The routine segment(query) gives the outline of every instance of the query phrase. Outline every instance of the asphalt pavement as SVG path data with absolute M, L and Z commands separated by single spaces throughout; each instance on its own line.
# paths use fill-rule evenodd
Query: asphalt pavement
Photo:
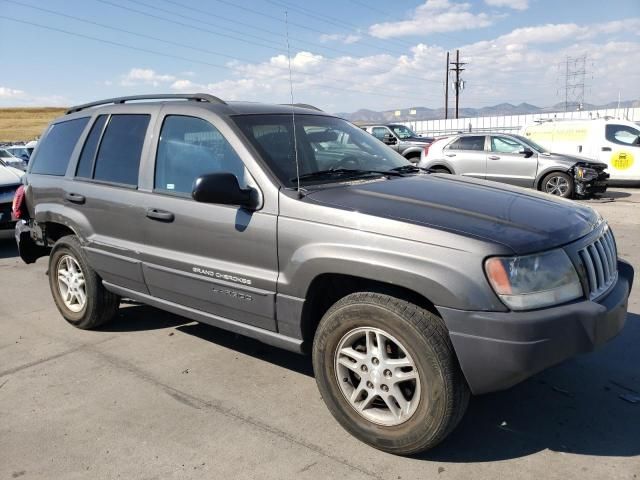
M 0 237 L 0 479 L 159 479 L 312 479 L 489 479 L 500 478 L 541 479 L 640 479 L 640 404 L 632 401 L 640 396 L 640 279 L 631 295 L 627 325 L 618 337 L 598 351 L 569 360 L 509 390 L 473 398 L 467 413 L 457 430 L 436 449 L 412 458 L 396 457 L 367 447 L 342 430 L 326 409 L 315 386 L 310 359 L 143 305 L 123 304 L 118 318 L 100 331 L 80 331 L 66 324 L 55 308 L 48 287 L 45 258 L 32 265 L 21 263 L 10 233 Z M 588 202 L 609 221 L 616 236 L 620 255 L 640 270 L 640 190 L 612 189 L 608 199 Z

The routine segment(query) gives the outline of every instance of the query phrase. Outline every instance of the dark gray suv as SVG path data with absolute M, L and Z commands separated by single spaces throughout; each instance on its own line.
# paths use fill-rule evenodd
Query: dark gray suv
M 579 353 L 592 350 L 622 331 L 633 277 L 633 267 L 617 258 L 615 239 L 606 222 L 589 207 L 517 187 L 422 171 L 367 133 L 348 122 L 308 106 L 227 102 L 205 94 L 117 98 L 75 107 L 48 127 L 33 157 L 14 206 L 19 253 L 28 264 L 48 254 L 48 276 L 53 299 L 63 317 L 77 328 L 94 328 L 114 318 L 121 298 L 133 299 L 205 323 L 225 328 L 295 352 L 311 352 L 318 387 L 331 413 L 351 434 L 381 450 L 406 455 L 435 446 L 455 428 L 465 412 L 470 395 L 506 389 L 535 373 Z

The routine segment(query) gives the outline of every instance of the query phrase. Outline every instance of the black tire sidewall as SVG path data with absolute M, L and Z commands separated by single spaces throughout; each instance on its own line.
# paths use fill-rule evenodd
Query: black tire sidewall
M 438 362 L 438 355 L 431 344 L 419 330 L 396 313 L 379 305 L 366 303 L 358 304 L 354 303 L 340 308 L 332 312 L 325 318 L 314 343 L 313 360 L 315 374 L 319 389 L 330 411 L 342 426 L 353 435 L 363 441 L 386 451 L 406 454 L 411 445 L 427 445 L 439 435 L 443 419 L 446 415 L 446 391 L 442 366 Z M 343 336 L 348 332 L 359 327 L 372 327 L 381 329 L 395 337 L 407 351 L 415 363 L 421 382 L 421 396 L 418 408 L 410 419 L 397 426 L 383 426 L 372 423 L 357 413 L 346 399 L 337 383 L 334 361 L 335 350 Z
M 574 191 L 574 184 L 573 180 L 570 175 L 563 172 L 553 172 L 548 174 L 543 178 L 542 185 L 542 191 L 546 193 L 552 195 L 546 191 L 546 185 L 549 179 L 556 176 L 562 177 L 566 179 L 568 183 L 569 188 L 566 194 L 558 197 L 563 198 L 572 198 Z

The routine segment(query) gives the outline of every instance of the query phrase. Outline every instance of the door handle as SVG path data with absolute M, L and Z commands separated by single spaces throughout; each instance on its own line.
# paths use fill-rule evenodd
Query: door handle
M 86 198 L 82 195 L 74 193 L 68 192 L 66 193 L 65 193 L 64 197 L 67 201 L 78 204 L 84 204 L 86 200 Z
M 448 154 L 444 154 L 448 157 L 454 157 L 457 155 L 454 153 L 446 153 Z
M 602 147 L 601 150 L 604 151 L 609 152 L 613 150 L 609 147 Z
M 166 222 L 173 222 L 174 218 L 175 218 L 173 213 L 166 211 L 153 208 L 146 209 L 146 216 L 151 219 Z
M 499 160 L 501 156 L 491 155 L 487 157 L 488 159 L 493 160 Z

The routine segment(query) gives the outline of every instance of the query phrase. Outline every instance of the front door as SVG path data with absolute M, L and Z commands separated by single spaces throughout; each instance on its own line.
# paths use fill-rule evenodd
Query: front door
M 490 137 L 489 153 L 487 157 L 486 175 L 486 179 L 524 187 L 533 188 L 537 172 L 538 164 L 537 154 L 523 144 L 512 137 L 495 135 Z
M 612 180 L 640 180 L 640 129 L 634 127 L 630 125 L 611 123 L 605 125 L 605 140 L 600 149 L 599 156 L 599 160 L 609 165 L 607 170 Z
M 150 294 L 173 303 L 232 320 L 275 331 L 275 295 L 277 279 L 276 215 L 259 211 L 251 212 L 235 206 L 198 203 L 191 198 L 194 179 L 204 174 L 223 172 L 234 173 L 242 186 L 255 185 L 239 156 L 216 127 L 205 119 L 183 115 L 166 115 L 162 122 L 156 154 L 153 191 L 145 194 L 146 215 L 143 221 L 146 246 L 143 266 L 144 274 Z

